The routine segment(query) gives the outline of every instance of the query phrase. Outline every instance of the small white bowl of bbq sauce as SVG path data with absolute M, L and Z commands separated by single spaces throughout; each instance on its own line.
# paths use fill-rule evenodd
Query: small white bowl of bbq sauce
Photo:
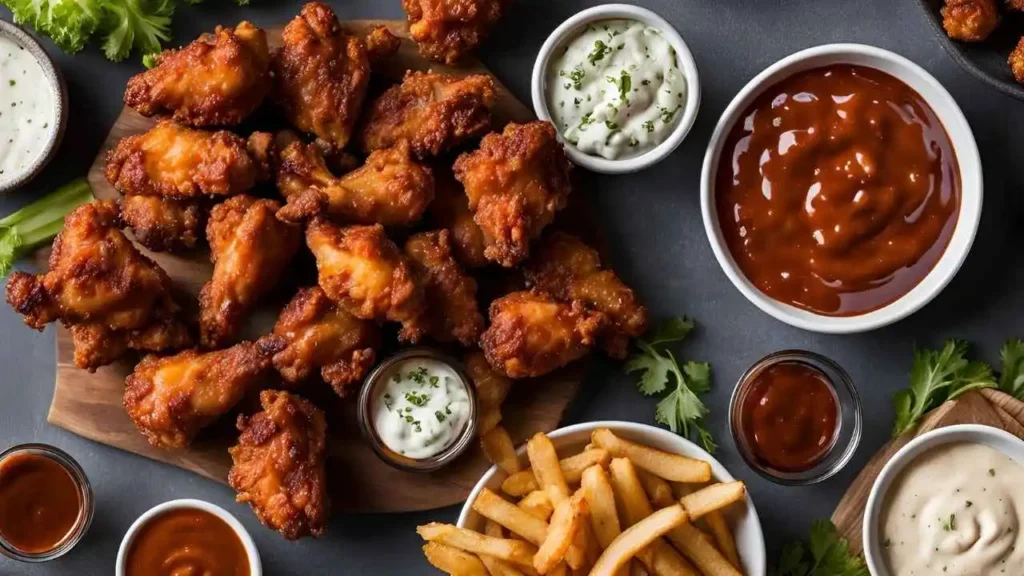
M 762 311 L 792 326 L 821 333 L 851 333 L 867 331 L 896 322 L 925 306 L 951 281 L 966 258 L 977 232 L 982 208 L 982 167 L 974 136 L 957 103 L 933 76 L 906 58 L 875 47 L 853 44 L 834 44 L 807 49 L 780 60 L 756 76 L 734 98 L 720 118 L 707 149 L 701 177 L 701 206 L 707 236 L 720 266 L 739 291 Z

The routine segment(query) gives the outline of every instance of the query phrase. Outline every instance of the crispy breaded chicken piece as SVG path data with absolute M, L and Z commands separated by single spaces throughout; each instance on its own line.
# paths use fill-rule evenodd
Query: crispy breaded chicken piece
M 477 47 L 501 16 L 504 0 L 403 0 L 402 4 L 408 16 L 411 37 L 418 43 L 420 53 L 426 57 L 436 61 L 454 64 Z
M 170 121 L 162 121 L 149 131 L 121 139 L 107 155 L 106 178 L 117 190 L 126 196 L 137 195 L 158 196 L 180 199 L 191 199 L 206 196 L 228 196 L 242 193 L 253 187 L 261 173 L 260 163 L 250 156 L 245 139 L 224 130 L 214 132 L 189 128 Z
M 394 226 L 411 225 L 419 220 L 434 196 L 434 182 L 430 167 L 412 160 L 408 142 L 400 142 L 390 149 L 379 150 L 370 154 L 364 165 L 340 177 L 334 176 L 329 170 L 318 148 L 314 145 L 296 141 L 291 143 L 281 152 L 277 177 L 278 189 L 288 202 L 280 218 L 294 222 L 304 220 L 322 212 L 340 222 Z
M 325 144 L 338 150 L 345 147 L 350 138 L 366 95 L 370 75 L 368 55 L 364 41 L 342 31 L 339 21 L 329 6 L 320 2 L 311 2 L 304 5 L 299 14 L 284 28 L 282 48 L 273 54 L 274 88 L 273 98 L 282 108 L 290 123 L 305 132 L 314 134 Z
M 949 37 L 961 41 L 977 42 L 985 40 L 998 25 L 1000 18 L 996 0 L 946 0 L 941 12 L 943 19 L 943 26 Z
M 1011 53 L 1008 60 L 1011 70 L 1017 82 L 1024 84 L 1024 37 L 1022 37 L 1015 48 Z
M 414 157 L 423 158 L 436 156 L 468 140 L 484 134 L 490 127 L 491 119 L 490 110 L 494 105 L 496 96 L 493 81 L 487 75 L 470 75 L 462 77 L 449 74 L 409 71 L 402 83 L 388 89 L 369 106 L 360 136 L 362 148 L 365 152 L 391 147 L 401 140 L 409 140 Z
M 375 350 L 380 344 L 379 330 L 374 322 L 356 318 L 331 301 L 319 286 L 300 289 L 281 313 L 272 333 L 284 342 L 284 348 L 274 356 L 273 363 L 284 380 L 292 384 L 301 383 L 317 371 L 339 396 L 345 397 L 360 384 L 375 361 Z
M 625 358 L 628 350 L 629 339 L 641 336 L 647 328 L 647 312 L 632 290 L 622 282 L 612 270 L 602 269 L 599 254 L 576 237 L 562 232 L 556 232 L 544 237 L 539 252 L 525 265 L 524 272 L 528 285 L 547 293 L 562 301 L 580 301 L 588 307 L 606 315 L 609 321 L 608 329 L 601 334 L 600 343 L 610 356 L 619 359 Z
M 480 345 L 491 367 L 511 378 L 537 377 L 546 374 L 587 354 L 595 342 L 606 322 L 606 317 L 600 313 L 587 310 L 581 302 L 562 303 L 538 291 L 513 292 L 496 300 L 489 306 L 490 326 L 481 336 Z
M 199 242 L 207 215 L 207 210 L 196 200 L 176 200 L 155 196 L 127 196 L 120 203 L 120 216 L 125 226 L 131 229 L 134 237 L 141 245 L 155 252 L 188 250 L 194 248 Z
M 270 372 L 272 355 L 276 351 L 271 342 L 263 339 L 256 342 L 242 342 L 230 348 L 209 352 L 190 349 L 172 356 L 147 355 L 126 379 L 123 401 L 126 411 L 139 430 L 153 446 L 167 449 L 186 448 L 201 430 L 232 409 L 248 392 L 261 386 Z
M 171 281 L 163 270 L 140 252 L 119 229 L 119 208 L 115 201 L 95 201 L 78 207 L 67 215 L 64 227 L 55 240 L 49 260 L 49 271 L 38 276 L 20 272 L 12 273 L 6 289 L 6 301 L 24 316 L 27 325 L 40 330 L 48 323 L 59 320 L 71 330 L 75 344 L 75 362 L 77 366 L 92 371 L 117 359 L 128 349 L 155 351 L 179 349 L 191 345 L 191 339 L 171 293 Z
M 425 304 L 423 285 L 412 266 L 386 234 L 381 225 L 338 227 L 322 218 L 316 218 L 309 225 L 306 232 L 306 242 L 316 259 L 319 276 L 318 283 L 328 297 L 354 316 L 364 319 L 388 320 L 402 323 L 410 335 L 418 333 L 416 322 Z
M 455 257 L 465 267 L 473 268 L 487 265 L 488 261 L 484 255 L 485 246 L 483 232 L 473 219 L 473 214 L 469 207 L 469 201 L 461 185 L 454 177 L 450 169 L 438 167 L 434 169 L 435 183 L 435 198 L 428 208 L 430 219 L 435 227 L 448 230 Z
M 385 26 L 379 25 L 374 27 L 365 39 L 369 59 L 372 65 L 378 64 L 392 57 L 399 49 L 402 41 Z
M 477 301 L 477 282 L 465 273 L 453 257 L 448 230 L 416 233 L 407 240 L 404 248 L 405 254 L 422 280 L 425 288 L 426 306 L 417 323 L 419 330 L 401 331 L 398 338 L 415 343 L 420 332 L 439 342 L 459 341 L 464 346 L 473 346 L 484 329 L 484 320 Z
M 235 29 L 218 26 L 214 34 L 204 34 L 190 44 L 178 50 L 167 50 L 158 56 L 156 66 L 133 77 L 128 81 L 123 102 L 145 116 L 171 115 L 175 121 L 192 126 L 227 126 L 239 124 L 259 106 L 271 89 L 270 58 L 265 31 L 243 20 Z
M 255 304 L 276 285 L 301 243 L 301 228 L 275 218 L 280 205 L 277 201 L 242 195 L 230 198 L 212 209 L 206 232 L 214 268 L 212 279 L 200 291 L 200 344 L 206 348 L 218 348 L 232 342 L 240 332 L 244 320 Z
M 493 133 L 483 137 L 478 150 L 460 155 L 454 165 L 455 176 L 464 186 L 475 221 L 482 230 L 486 246 L 485 257 L 505 267 L 514 267 L 528 257 L 530 241 L 538 237 L 545 226 L 552 222 L 556 212 L 565 206 L 571 189 L 569 174 L 571 166 L 551 124 L 544 121 L 534 121 L 526 124 L 509 123 L 501 134 Z
M 263 524 L 281 533 L 286 539 L 293 540 L 309 535 L 320 536 L 325 529 L 329 519 L 330 501 L 326 491 L 325 455 L 326 421 L 323 412 L 306 399 L 283 391 L 265 390 L 259 395 L 263 410 L 249 417 L 239 415 L 237 426 L 241 433 L 237 444 L 229 449 L 233 463 L 228 476 L 229 485 L 237 492 L 237 502 L 248 502 Z

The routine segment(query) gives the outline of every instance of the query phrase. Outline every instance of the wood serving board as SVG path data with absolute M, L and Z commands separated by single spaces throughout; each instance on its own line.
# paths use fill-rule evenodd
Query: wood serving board
M 356 419 L 354 401 L 337 398 L 325 384 L 314 383 L 301 390 L 326 411 L 328 419 L 328 476 L 335 511 L 394 512 L 431 509 L 463 502 L 474 484 L 490 465 L 478 445 L 448 469 L 432 474 L 411 474 L 396 470 L 381 462 L 362 439 Z M 74 366 L 72 337 L 64 327 L 57 327 L 57 364 L 55 390 L 47 421 L 92 440 L 177 466 L 225 484 L 230 463 L 227 449 L 238 437 L 233 428 L 234 414 L 230 414 L 204 432 L 188 450 L 168 451 L 150 446 L 125 413 L 122 404 L 124 380 L 135 364 L 128 359 L 90 373 Z M 584 367 L 577 363 L 537 382 L 523 381 L 515 385 L 503 409 L 506 427 L 517 445 L 535 432 L 554 430 L 583 378 Z M 461 74 L 490 72 L 479 62 L 474 60 L 456 69 L 422 59 L 408 36 L 406 23 L 397 21 L 350 21 L 342 24 L 350 32 L 363 37 L 373 26 L 383 24 L 403 40 L 399 53 L 373 71 L 397 83 L 407 70 L 433 70 Z M 183 255 L 152 253 L 140 247 L 141 251 L 161 265 L 189 301 L 194 302 L 202 285 L 211 277 L 212 269 L 206 249 Z M 115 123 L 88 175 L 96 198 L 111 199 L 119 196 L 105 178 L 106 153 L 120 138 L 147 130 L 156 123 L 125 107 Z M 496 128 L 510 121 L 524 122 L 534 119 L 532 112 L 495 78 L 497 101 L 493 112 Z M 254 314 L 246 331 L 247 338 L 269 331 L 280 309 L 294 291 L 294 285 L 280 291 L 276 298 Z M 282 27 L 267 30 L 271 47 L 279 46 Z M 253 407 L 252 398 L 243 403 L 243 411 Z M 583 209 L 570 205 L 566 212 Z M 569 219 L 583 218 L 570 214 Z
M 968 392 L 955 400 L 946 403 L 927 414 L 915 431 L 890 441 L 880 449 L 859 474 L 844 495 L 832 516 L 832 520 L 841 535 L 848 539 L 852 551 L 859 554 L 863 549 L 862 534 L 863 518 L 869 494 L 876 479 L 885 465 L 902 447 L 921 434 L 943 427 L 960 424 L 979 424 L 1003 429 L 1024 440 L 1024 403 L 1004 393 L 990 389 Z

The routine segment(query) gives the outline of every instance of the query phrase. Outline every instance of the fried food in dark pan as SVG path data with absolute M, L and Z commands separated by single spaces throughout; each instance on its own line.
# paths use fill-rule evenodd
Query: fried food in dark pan
M 424 56 L 436 61 L 454 64 L 477 47 L 501 16 L 505 0 L 403 0 L 402 4 L 408 16 L 411 37 L 418 43 L 420 53 Z
M 945 4 L 941 11 L 943 18 L 943 26 L 950 38 L 964 41 L 977 42 L 985 40 L 998 25 L 1000 20 L 999 11 L 996 0 L 946 0 Z
M 156 196 L 128 196 L 120 202 L 120 216 L 125 226 L 130 229 L 136 241 L 148 249 L 156 252 L 189 250 L 196 247 L 202 237 L 208 210 L 203 207 L 199 201 L 189 200 L 177 200 Z
M 484 328 L 484 320 L 477 301 L 477 282 L 465 273 L 454 259 L 448 230 L 417 233 L 408 239 L 404 248 L 405 254 L 422 280 L 425 288 L 426 306 L 417 323 L 417 330 L 400 332 L 399 338 L 414 343 L 418 332 L 424 332 L 432 339 L 441 342 L 457 341 L 466 346 L 474 345 Z

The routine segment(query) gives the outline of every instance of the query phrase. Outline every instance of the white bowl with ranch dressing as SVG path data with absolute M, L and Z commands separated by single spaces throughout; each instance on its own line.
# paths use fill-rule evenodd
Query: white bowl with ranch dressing
M 627 4 L 607 4 L 581 11 L 555 29 L 540 49 L 532 74 L 532 99 L 538 119 L 552 121 L 569 157 L 577 165 L 595 172 L 611 174 L 631 173 L 648 167 L 662 160 L 677 148 L 693 126 L 700 103 L 700 87 L 696 64 L 688 47 L 676 30 L 665 20 L 649 10 Z

